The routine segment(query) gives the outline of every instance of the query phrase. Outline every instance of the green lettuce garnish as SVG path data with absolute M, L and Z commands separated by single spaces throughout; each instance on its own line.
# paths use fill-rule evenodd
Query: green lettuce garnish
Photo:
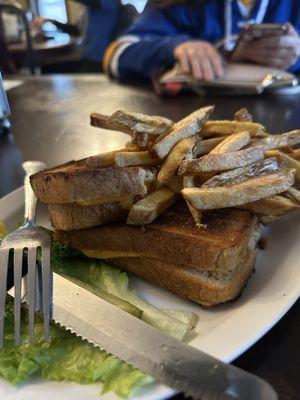
M 71 381 L 83 384 L 102 383 L 102 393 L 112 391 L 122 397 L 128 397 L 134 389 L 144 384 L 154 382 L 152 378 L 120 360 L 95 347 L 56 325 L 52 324 L 50 328 L 51 339 L 47 344 L 44 340 L 43 319 L 37 314 L 35 328 L 36 344 L 30 345 L 28 341 L 28 317 L 26 309 L 22 309 L 22 321 L 21 328 L 22 346 L 14 346 L 14 317 L 13 302 L 11 298 L 7 303 L 5 327 L 5 346 L 0 351 L 0 376 L 16 385 L 27 381 L 35 377 L 41 377 L 47 380 L 62 381 Z M 78 251 L 53 241 L 51 253 L 51 263 L 54 270 L 59 273 L 69 277 L 101 297 L 140 318 L 152 325 L 178 338 L 182 338 L 186 332 L 195 322 L 195 315 L 184 311 L 168 310 L 160 310 L 141 300 L 137 294 L 130 288 L 127 274 L 101 261 L 88 258 Z
M 22 346 L 14 346 L 14 331 L 13 300 L 7 303 L 7 313 L 5 327 L 5 346 L 0 351 L 0 375 L 14 385 L 25 382 L 34 377 L 41 377 L 47 380 L 62 381 L 71 381 L 83 384 L 102 383 L 102 393 L 112 390 L 122 397 L 128 397 L 133 389 L 145 383 L 151 382 L 152 378 L 127 364 L 86 342 L 58 326 L 52 325 L 50 329 L 51 338 L 49 343 L 44 342 L 43 331 L 43 322 L 41 317 L 37 316 L 35 327 L 36 343 L 31 346 L 28 342 L 28 337 L 27 333 L 28 327 L 27 313 L 23 309 L 21 326 Z
M 130 288 L 128 275 L 116 268 L 110 266 L 103 261 L 95 259 L 88 258 L 81 253 L 57 242 L 54 242 L 51 254 L 52 256 L 52 267 L 59 273 L 63 273 L 84 282 L 125 301 L 136 307 L 142 311 L 142 320 L 176 338 L 182 340 L 187 332 L 194 323 L 194 319 L 198 317 L 193 313 L 188 313 L 183 311 L 173 312 L 173 314 L 168 311 L 165 312 L 151 305 L 140 298 L 135 291 Z

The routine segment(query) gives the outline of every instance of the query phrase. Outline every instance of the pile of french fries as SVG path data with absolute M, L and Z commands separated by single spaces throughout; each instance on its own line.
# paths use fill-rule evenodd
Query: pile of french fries
M 300 129 L 277 135 L 267 134 L 264 125 L 253 122 L 248 110 L 242 109 L 236 113 L 233 120 L 209 120 L 214 107 L 208 106 L 198 110 L 176 123 L 166 118 L 119 111 L 109 116 L 98 114 L 91 114 L 91 125 L 102 128 L 116 130 L 129 134 L 131 138 L 125 149 L 116 151 L 111 155 L 114 165 L 119 167 L 142 166 L 150 170 L 149 192 L 146 197 L 131 203 L 127 220 L 128 224 L 142 225 L 150 223 L 174 203 L 179 196 L 183 196 L 198 227 L 204 227 L 201 223 L 202 211 L 229 207 L 249 210 L 256 214 L 262 223 L 267 224 L 289 212 L 300 210 L 300 149 L 294 147 L 300 144 Z

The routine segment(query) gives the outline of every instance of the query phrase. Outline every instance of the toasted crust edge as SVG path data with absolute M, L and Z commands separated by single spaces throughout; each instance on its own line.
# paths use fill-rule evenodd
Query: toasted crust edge
M 147 188 L 145 184 L 146 174 L 146 170 L 140 167 L 133 167 L 121 168 L 113 166 L 96 169 L 83 169 L 65 172 L 61 171 L 54 172 L 51 170 L 46 170 L 31 176 L 30 179 L 31 185 L 36 195 L 40 201 L 47 203 L 70 203 L 78 201 L 95 199 L 96 200 L 106 196 L 143 195 L 147 195 Z
M 105 203 L 105 204 L 90 206 L 82 206 L 75 203 L 63 204 L 48 204 L 49 218 L 51 223 L 54 228 L 60 230 L 68 231 L 82 229 L 92 227 L 96 225 L 102 225 L 112 223 L 119 221 L 125 221 L 128 213 L 128 210 L 123 209 L 119 203 L 115 202 Z
M 163 261 L 144 257 L 139 258 L 129 257 L 111 259 L 107 261 L 114 266 L 140 277 L 186 299 L 191 300 L 203 306 L 213 306 L 237 298 L 240 294 L 245 286 L 254 268 L 256 259 L 256 251 L 249 251 L 241 264 L 234 270 L 230 274 L 218 279 L 211 277 L 206 273 L 202 273 L 191 269 L 185 269 L 180 266 Z

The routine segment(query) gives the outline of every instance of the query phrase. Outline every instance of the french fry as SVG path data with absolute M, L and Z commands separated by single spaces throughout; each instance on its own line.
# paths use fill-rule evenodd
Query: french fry
M 289 212 L 296 211 L 300 211 L 300 205 L 295 203 L 289 199 L 278 195 L 266 198 L 250 203 L 245 204 L 239 207 L 243 209 L 249 210 L 257 214 L 277 216 L 281 216 Z
M 84 160 L 84 164 L 82 166 L 85 168 L 102 168 L 114 165 L 115 163 L 115 158 L 116 154 L 117 154 L 124 151 L 129 152 L 135 151 L 135 149 L 133 148 L 125 148 L 123 149 L 122 149 L 105 153 L 102 153 L 95 155 L 89 157 Z M 80 168 L 80 164 L 77 161 L 76 165 Z
M 286 165 L 290 168 L 294 168 L 296 171 L 296 181 L 299 182 L 300 182 L 300 161 L 296 160 L 288 155 L 278 150 L 271 150 L 266 152 L 266 156 L 269 157 L 276 157 L 285 162 Z
M 178 176 L 172 176 L 169 180 L 166 185 L 167 188 L 178 194 L 180 194 L 182 189 L 183 189 L 183 178 Z
M 186 200 L 186 203 L 195 222 L 196 227 L 199 227 L 204 226 L 201 222 L 202 215 L 201 210 L 197 209 L 196 208 L 192 206 L 190 202 Z M 190 177 L 184 177 L 183 180 L 183 184 L 184 188 L 194 187 L 193 177 L 189 176 Z
M 266 216 L 264 215 L 260 215 L 259 217 L 259 221 L 265 226 L 269 225 L 275 221 L 278 220 L 279 217 L 270 215 Z
M 159 158 L 162 159 L 167 156 L 173 147 L 181 140 L 185 138 L 191 137 L 198 133 L 201 128 L 202 124 L 207 120 L 214 108 L 213 106 L 210 106 L 199 109 L 182 120 L 174 124 L 172 131 L 165 136 L 159 141 L 154 144 L 153 149 Z
M 136 133 L 136 132 L 132 134 L 132 143 L 136 146 L 140 148 L 145 149 L 148 147 L 150 140 L 149 135 L 146 133 Z
M 124 152 L 120 152 L 116 153 L 115 158 L 115 164 L 120 167 L 135 166 L 149 165 L 153 165 L 157 162 L 148 151 L 131 152 L 127 152 L 123 151 Z
M 154 220 L 163 212 L 173 204 L 176 196 L 175 193 L 170 190 L 165 188 L 160 189 L 151 193 L 144 198 L 133 205 L 130 210 L 127 221 L 128 224 L 137 225 L 142 225 L 151 223 Z
M 200 132 L 200 136 L 205 137 L 216 135 L 230 135 L 236 133 L 247 131 L 249 132 L 251 136 L 260 136 L 265 131 L 265 127 L 261 124 L 250 122 L 246 122 L 223 120 L 211 120 L 204 123 Z
M 179 175 L 198 175 L 204 172 L 215 172 L 224 171 L 241 167 L 254 163 L 263 159 L 264 157 L 264 152 L 263 148 L 259 147 L 253 147 L 235 152 L 218 154 L 209 154 L 202 157 L 198 159 L 188 160 L 183 160 L 180 165 L 179 170 Z
M 186 156 L 188 152 L 192 149 L 196 142 L 197 138 L 196 136 L 184 139 L 177 143 L 170 152 L 162 165 L 157 178 L 157 188 L 164 186 L 175 173 L 180 163 Z
M 234 114 L 234 119 L 235 121 L 244 122 L 253 122 L 253 120 L 252 116 L 248 111 L 246 108 L 243 108 L 239 110 Z
M 153 135 L 157 136 L 171 130 L 173 125 L 173 121 L 159 116 L 152 116 L 120 110 L 109 116 L 97 113 L 92 113 L 90 117 L 90 121 L 91 125 L 100 128 L 120 131 L 132 135 L 136 133 Z
M 225 140 L 225 137 L 217 137 L 219 138 L 214 138 L 203 140 L 198 140 L 195 145 L 193 149 L 194 156 L 197 157 L 202 156 L 210 152 L 218 145 L 223 141 Z
M 184 188 L 182 191 L 183 197 L 190 202 L 193 207 L 202 210 L 215 209 L 240 206 L 241 205 L 252 202 L 284 192 L 293 185 L 295 177 L 295 169 L 284 169 L 280 171 L 269 175 L 251 179 L 240 183 L 222 187 L 188 188 Z
M 297 160 L 300 160 L 300 149 L 294 149 L 291 154 L 291 157 Z
M 196 227 L 198 227 L 200 228 L 201 226 L 205 227 L 201 223 L 202 214 L 201 211 L 192 206 L 189 201 L 186 200 L 186 203 L 195 222 Z M 186 188 L 190 188 L 195 186 L 194 179 L 194 177 L 190 176 L 186 176 L 184 177 L 183 178 L 183 187 Z M 188 155 L 187 153 L 187 158 L 191 160 L 193 156 L 192 151 L 189 151 Z
M 111 115 L 110 119 L 117 121 L 121 125 L 129 128 L 132 132 L 146 133 L 150 135 L 158 136 L 167 132 L 171 130 L 174 123 L 169 119 L 159 116 L 148 115 L 144 114 L 118 110 Z
M 289 147 L 296 145 L 300 143 L 300 130 L 295 130 L 293 131 L 278 135 L 270 135 L 267 137 L 261 139 L 254 142 L 253 145 L 256 145 L 263 146 L 266 151 L 269 150 L 282 148 Z
M 137 146 L 130 140 L 131 141 L 128 141 L 125 145 L 126 152 L 127 151 L 140 151 L 144 150 L 144 149 Z M 127 150 L 128 149 L 130 150 Z
M 239 168 L 216 175 L 211 178 L 206 180 L 201 186 L 204 187 L 209 187 L 226 186 L 236 184 L 250 179 L 255 177 L 264 176 L 270 174 L 279 170 L 281 166 L 279 166 L 276 158 L 268 158 L 248 166 Z
M 300 192 L 297 188 L 293 187 L 291 187 L 287 190 L 287 194 L 294 199 L 299 203 L 300 203 Z
M 230 152 L 234 152 L 239 150 L 246 146 L 250 141 L 251 137 L 249 133 L 250 132 L 238 132 L 240 133 L 233 134 L 224 139 L 223 141 L 212 150 L 211 149 L 210 154 L 220 154 Z

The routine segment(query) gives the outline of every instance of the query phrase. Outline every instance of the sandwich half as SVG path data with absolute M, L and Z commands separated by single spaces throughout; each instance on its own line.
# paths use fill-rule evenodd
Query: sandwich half
M 259 229 L 257 219 L 253 214 L 247 211 L 232 209 L 225 209 L 206 212 L 203 216 L 203 223 L 206 227 L 200 229 L 196 227 L 187 207 L 183 203 L 178 203 L 159 217 L 152 223 L 145 226 L 133 226 L 119 223 L 71 231 L 55 230 L 55 239 L 79 250 L 89 257 L 107 260 L 110 264 L 141 277 L 162 287 L 180 296 L 206 306 L 210 306 L 236 298 L 241 292 L 254 268 L 256 256 L 256 247 L 259 236 Z

